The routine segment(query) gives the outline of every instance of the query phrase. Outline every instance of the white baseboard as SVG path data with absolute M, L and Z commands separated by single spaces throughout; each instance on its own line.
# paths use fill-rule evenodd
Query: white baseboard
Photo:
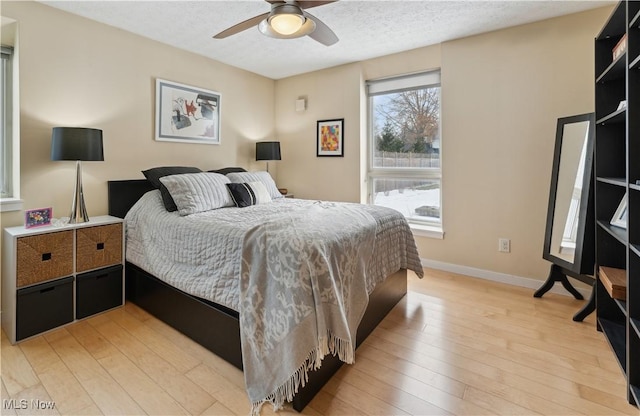
M 435 269 L 459 274 L 512 285 L 536 290 L 542 286 L 544 282 L 536 279 L 517 276 L 486 270 L 426 259 L 421 259 L 421 263 L 423 267 L 431 268 Z M 572 296 L 569 292 L 564 289 L 561 284 L 555 284 L 549 292 L 567 296 Z M 575 287 L 583 295 L 585 299 L 589 299 L 591 293 L 590 289 Z

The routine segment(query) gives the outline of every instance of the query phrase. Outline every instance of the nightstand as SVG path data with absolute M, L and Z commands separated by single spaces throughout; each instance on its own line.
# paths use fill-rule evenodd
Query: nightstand
M 9 339 L 13 343 L 85 317 L 122 305 L 124 301 L 123 281 L 124 247 L 123 220 L 114 216 L 93 217 L 88 223 L 70 224 L 59 227 L 49 226 L 33 228 L 11 227 L 4 230 L 4 241 L 2 259 L 2 325 Z

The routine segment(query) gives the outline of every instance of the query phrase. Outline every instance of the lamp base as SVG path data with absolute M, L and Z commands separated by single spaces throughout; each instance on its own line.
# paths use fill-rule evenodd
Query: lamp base
M 89 217 L 86 208 L 83 195 L 82 180 L 82 173 L 81 162 L 77 160 L 76 165 L 76 180 L 74 194 L 72 202 L 71 211 L 69 217 L 69 223 L 71 224 L 89 222 Z

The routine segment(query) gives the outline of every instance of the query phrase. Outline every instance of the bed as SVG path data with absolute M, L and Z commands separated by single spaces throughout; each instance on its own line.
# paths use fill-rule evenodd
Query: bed
M 238 368 L 245 370 L 245 379 L 248 372 L 245 362 L 253 363 L 247 357 L 252 354 L 245 334 L 244 359 L 241 327 L 247 327 L 247 322 L 238 311 L 241 305 L 258 303 L 255 298 L 241 297 L 246 291 L 240 290 L 239 302 L 202 296 L 197 290 L 174 283 L 169 275 L 174 272 L 153 268 L 135 253 L 136 242 L 128 241 L 126 268 L 126 295 L 127 299 L 191 338 Z M 422 272 L 412 238 L 411 262 L 388 272 L 371 287 L 367 283 L 368 300 L 354 335 L 355 345 L 359 345 L 405 294 L 407 289 L 407 267 L 413 268 L 421 277 Z M 295 410 L 301 411 L 343 363 L 352 361 L 354 357 L 347 357 L 335 347 L 331 354 L 324 356 L 319 366 L 319 357 L 314 356 L 302 371 L 294 378 L 298 380 L 286 387 L 288 399 Z M 127 219 L 127 235 L 137 233 L 137 222 L 144 222 L 134 215 L 146 198 L 151 201 L 160 199 L 156 187 L 146 180 L 109 181 L 109 215 Z M 247 237 L 251 233 L 243 231 L 244 244 L 251 246 L 247 241 L 254 241 L 253 248 L 243 248 L 242 269 L 234 271 L 246 275 L 255 256 L 259 257 L 264 248 L 265 235 L 259 234 L 252 240 Z M 289 210 L 291 206 L 300 206 L 304 215 L 327 207 L 319 202 L 282 200 L 272 205 L 282 210 Z M 233 208 L 228 210 L 231 216 L 252 211 Z M 367 247 L 366 240 L 361 240 L 354 249 L 360 250 Z M 253 412 L 258 412 L 263 401 L 258 403 L 252 400 Z M 149 216 L 155 218 L 163 216 L 170 217 L 158 211 Z M 252 227 L 253 234 L 263 227 Z M 254 267 L 256 271 L 270 267 Z M 349 227 L 351 220 L 340 227 Z M 332 339 L 328 343 L 332 346 L 337 343 Z M 258 279 L 269 280 L 264 276 L 257 276 Z M 272 397 L 267 402 L 275 402 Z M 326 355 L 326 350 L 319 355 Z

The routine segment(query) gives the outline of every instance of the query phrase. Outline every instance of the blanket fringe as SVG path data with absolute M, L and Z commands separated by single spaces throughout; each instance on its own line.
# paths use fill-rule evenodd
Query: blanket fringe
M 312 350 L 304 361 L 285 383 L 280 386 L 272 393 L 262 400 L 252 403 L 251 412 L 251 416 L 259 416 L 261 411 L 262 405 L 267 402 L 272 404 L 274 411 L 282 409 L 285 400 L 291 402 L 300 387 L 304 387 L 308 381 L 308 377 L 309 371 L 320 368 L 323 358 L 330 353 L 338 358 L 345 363 L 350 364 L 354 363 L 355 348 L 350 341 L 339 338 L 328 332 L 326 337 L 321 337 L 318 341 L 317 347 Z

